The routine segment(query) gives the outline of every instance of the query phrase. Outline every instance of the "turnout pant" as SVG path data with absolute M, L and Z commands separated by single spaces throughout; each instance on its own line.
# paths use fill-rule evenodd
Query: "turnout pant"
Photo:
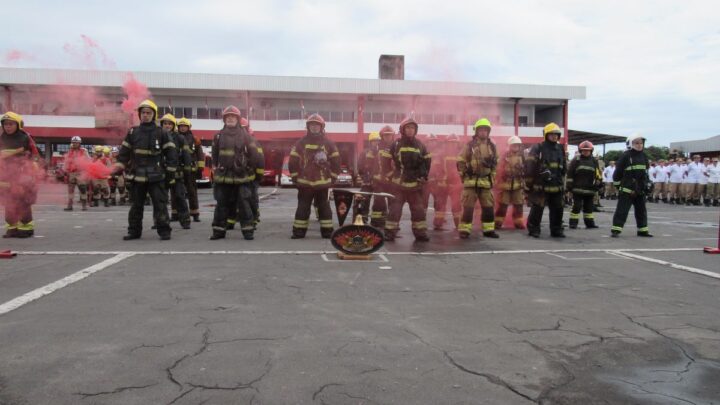
M 396 196 L 391 202 L 388 217 L 385 226 L 385 231 L 386 237 L 390 240 L 394 239 L 397 234 L 404 204 L 407 202 L 409 206 L 411 215 L 411 225 L 412 231 L 415 237 L 427 237 L 426 211 L 423 202 L 423 191 L 420 187 L 416 189 L 397 189 L 392 193 Z
M 539 234 L 542 227 L 540 227 L 544 209 L 547 205 L 549 213 L 550 227 L 551 234 L 563 234 L 562 224 L 563 210 L 563 192 L 548 193 L 542 191 L 530 193 L 529 198 L 531 206 L 527 221 L 527 229 L 530 234 Z
M 357 215 L 361 215 L 365 224 L 369 223 L 369 219 L 371 203 L 374 196 L 366 195 L 355 195 L 353 203 L 353 210 L 352 217 L 350 222 L 352 223 Z M 366 192 L 373 192 L 374 188 L 372 185 L 362 185 L 359 191 Z
M 621 192 L 618 198 L 618 203 L 613 218 L 613 225 L 611 229 L 613 233 L 618 233 L 622 232 L 625 223 L 631 206 L 634 207 L 634 211 L 638 233 L 647 233 L 648 231 L 646 203 L 646 196 L 643 194 L 638 194 L 632 195 L 629 193 Z
M 184 174 L 183 181 L 186 189 L 190 215 L 195 215 L 199 214 L 199 208 L 197 188 L 196 178 L 194 172 L 185 172 Z
M 372 205 L 370 213 L 370 225 L 381 230 L 385 228 L 387 216 L 388 216 L 388 197 L 373 196 L 372 201 Z M 379 184 L 373 184 L 373 190 L 376 192 L 383 192 L 388 193 L 391 189 L 385 184 Z
M 87 181 L 82 177 L 81 173 L 74 172 L 68 174 L 68 205 L 71 206 L 73 202 L 74 198 L 74 192 L 76 185 L 80 195 L 80 200 L 84 205 L 87 201 Z
M 429 182 L 425 187 L 423 196 L 424 200 L 424 206 L 428 208 L 430 196 L 432 195 L 434 212 L 433 225 L 434 229 L 441 229 L 444 225 L 447 206 L 448 190 L 447 186 L 432 185 Z
M 235 184 L 231 184 L 215 183 L 213 186 L 213 195 L 216 201 L 212 224 L 213 234 L 225 235 L 227 230 L 228 222 L 234 224 L 236 215 L 237 205 L 237 201 L 239 194 L 239 186 Z
M 176 178 L 175 183 L 170 186 L 171 213 L 174 217 L 176 214 L 181 225 L 186 225 L 190 224 L 190 215 L 188 210 L 186 189 L 185 188 L 185 184 L 182 178 Z
M 590 195 L 588 194 L 583 194 L 573 193 L 573 204 L 570 215 L 569 222 L 570 228 L 576 228 L 579 222 L 581 209 L 583 213 L 584 224 L 588 228 L 595 228 L 595 224 L 593 211 L 595 194 Z
M 333 231 L 333 226 L 332 213 L 328 197 L 329 189 L 314 189 L 306 187 L 298 187 L 298 203 L 292 230 L 293 236 L 300 237 L 305 237 L 309 224 L 309 219 L 313 203 L 317 207 L 320 224 L 321 236 L 324 238 L 329 238 Z
M 514 226 L 518 229 L 524 229 L 523 213 L 524 195 L 522 189 L 517 189 L 515 190 L 502 190 L 500 194 L 500 200 L 495 215 L 495 225 L 499 230 L 503 225 L 509 204 L 513 206 L 513 220 Z
M 145 198 L 149 193 L 153 208 L 153 218 L 159 235 L 170 235 L 171 231 L 167 206 L 167 193 L 164 182 L 144 182 L 132 181 L 131 206 L 128 217 L 128 234 L 139 237 L 142 233 L 142 224 L 144 209 Z
M 108 200 L 110 196 L 110 193 L 108 179 L 93 179 L 91 183 L 92 183 L 93 193 L 93 201 L 99 201 L 100 199 L 104 200 Z
M 473 215 L 476 202 L 478 200 L 481 208 L 481 214 L 482 228 L 483 232 L 491 232 L 495 230 L 494 201 L 494 197 L 491 189 L 481 188 L 463 188 L 461 200 L 463 209 L 460 223 L 458 227 L 459 232 L 469 235 L 472 231 L 473 219 Z

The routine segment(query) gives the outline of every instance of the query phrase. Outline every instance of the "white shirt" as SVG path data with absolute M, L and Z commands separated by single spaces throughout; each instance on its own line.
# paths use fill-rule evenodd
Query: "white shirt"
M 683 180 L 683 176 L 684 172 L 681 166 L 676 163 L 674 163 L 668 167 L 667 172 L 669 176 L 669 182 L 672 183 L 681 183 Z
M 613 182 L 613 177 L 615 169 L 615 167 L 613 166 L 609 166 L 604 169 L 602 176 L 603 174 L 603 182 L 607 183 L 609 182 Z
M 699 183 L 702 172 L 701 163 L 691 162 L 693 163 L 688 164 L 686 170 L 686 183 L 693 184 Z
M 654 183 L 666 183 L 668 180 L 667 166 L 656 166 L 654 172 L 652 171 L 651 170 L 650 174 Z
M 711 183 L 716 184 L 720 183 L 720 163 L 715 163 L 708 166 L 708 175 L 709 173 L 708 183 Z
M 703 163 L 700 165 L 701 171 L 698 183 L 704 185 L 708 183 L 708 178 L 707 174 L 708 166 Z

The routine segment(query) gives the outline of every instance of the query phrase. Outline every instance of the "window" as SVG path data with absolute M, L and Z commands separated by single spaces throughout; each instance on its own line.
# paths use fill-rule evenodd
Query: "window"
M 355 122 L 355 113 L 351 111 L 347 111 L 342 113 L 342 122 Z
M 317 113 L 321 116 L 327 121 L 329 120 L 330 112 L 328 111 L 320 111 Z
M 433 118 L 432 114 L 421 114 L 419 115 L 420 121 L 420 123 L 427 124 L 433 124 Z
M 336 122 L 342 122 L 343 120 L 343 114 L 342 112 L 338 112 L 332 111 L 334 112 L 330 112 L 330 114 L 329 121 Z
M 198 108 L 197 109 L 197 118 L 200 119 L 208 119 L 209 117 L 209 110 L 208 108 L 200 107 Z
M 371 122 L 376 123 L 383 123 L 384 121 L 384 114 L 382 113 L 377 113 L 373 112 L 371 118 Z
M 527 127 L 528 125 L 528 117 L 526 116 L 519 116 L 518 118 L 519 126 L 523 127 Z
M 363 112 L 363 121 L 366 122 L 371 122 L 371 118 L 372 114 L 369 112 Z
M 289 120 L 290 118 L 290 111 L 286 110 L 279 110 L 277 113 L 277 119 L 280 120 Z
M 289 113 L 289 119 L 303 119 L 302 114 L 302 110 L 290 110 Z
M 210 114 L 209 118 L 212 119 L 221 119 L 222 117 L 222 109 L 220 108 L 211 108 L 209 111 Z
M 446 120 L 447 116 L 444 114 L 435 114 L 434 117 L 434 123 L 440 125 L 444 125 L 448 122 Z

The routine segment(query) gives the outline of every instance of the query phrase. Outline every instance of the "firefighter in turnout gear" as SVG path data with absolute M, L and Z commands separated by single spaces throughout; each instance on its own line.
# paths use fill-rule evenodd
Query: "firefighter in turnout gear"
M 68 176 L 68 204 L 64 211 L 73 211 L 74 190 L 77 185 L 80 196 L 81 208 L 83 211 L 87 210 L 87 179 L 81 168 L 88 164 L 90 160 L 87 150 L 81 147 L 82 139 L 78 136 L 71 137 L 71 144 L 70 149 L 65 156 L 64 163 L 64 169 Z
M 259 202 L 259 186 L 264 176 L 265 158 L 264 151 L 261 145 L 253 136 L 253 131 L 249 126 L 249 122 L 243 117 L 240 121 L 240 125 L 246 130 L 255 144 L 257 152 L 256 159 L 253 163 L 253 172 L 251 176 L 253 180 L 251 183 L 251 191 L 250 206 L 253 216 L 253 228 L 256 229 L 257 225 L 260 221 Z M 231 209 L 231 214 L 228 220 L 228 229 L 234 229 L 234 222 L 231 222 L 231 217 L 241 222 L 240 213 L 242 209 L 241 206 L 244 203 L 242 199 L 238 199 L 238 205 L 233 212 Z
M 390 193 L 392 190 L 391 181 L 383 174 L 382 165 L 383 159 L 391 159 L 390 150 L 394 142 L 395 132 L 390 126 L 386 125 L 379 130 L 380 140 L 378 144 L 376 153 L 372 161 L 368 160 L 366 162 L 372 176 L 372 191 L 378 193 Z M 384 230 L 388 214 L 388 197 L 373 196 L 370 214 L 370 225 L 380 230 Z
M 490 238 L 499 238 L 495 231 L 494 202 L 492 191 L 495 180 L 498 158 L 495 144 L 490 140 L 491 122 L 485 118 L 481 118 L 473 125 L 474 133 L 473 138 L 463 149 L 458 157 L 457 169 L 463 181 L 464 188 L 462 195 L 463 214 L 458 229 L 460 238 L 467 239 L 472 232 L 473 214 L 476 201 L 480 202 L 483 235 Z
M 118 204 L 117 196 L 119 195 L 119 205 L 125 205 L 127 198 L 126 184 L 125 180 L 124 173 L 120 172 L 121 173 L 115 173 L 111 176 L 110 189 L 110 204 L 114 206 Z M 110 158 L 110 162 L 113 166 L 117 162 L 117 158 L 119 154 L 119 149 L 116 147 L 112 147 L 111 152 Z
M 6 112 L 0 119 L 3 128 L 0 134 L 0 201 L 5 207 L 5 222 L 6 232 L 3 238 L 28 238 L 34 236 L 34 225 L 32 213 L 32 204 L 36 202 L 37 192 L 35 177 L 37 166 L 38 152 L 34 140 L 24 129 L 24 123 L 21 116 L 13 112 Z
M 649 193 L 651 184 L 648 175 L 649 161 L 644 151 L 645 138 L 639 135 L 634 135 L 627 139 L 631 148 L 623 153 L 616 163 L 616 169 L 613 176 L 614 184 L 618 191 L 618 203 L 613 218 L 613 224 L 611 230 L 611 237 L 618 237 L 622 231 L 631 206 L 634 208 L 637 230 L 637 236 L 646 237 L 652 237 L 648 228 L 647 220 L 646 197 Z
M 298 190 L 298 204 L 295 215 L 292 232 L 292 239 L 304 238 L 308 229 L 310 212 L 314 201 L 318 211 L 322 238 L 330 238 L 333 231 L 332 213 L 328 199 L 328 190 L 336 179 L 340 169 L 340 155 L 335 144 L 325 136 L 325 120 L 318 114 L 312 114 L 306 121 L 307 134 L 296 143 L 291 150 L 288 165 L 291 178 Z
M 566 172 L 566 158 L 563 146 L 558 141 L 562 134 L 561 128 L 556 123 L 550 123 L 543 128 L 544 141 L 531 147 L 525 162 L 525 189 L 530 207 L 527 223 L 528 235 L 537 239 L 540 235 L 540 225 L 545 205 L 549 211 L 551 237 L 565 238 L 562 225 L 563 207 L 563 183 Z
M 499 199 L 500 199 L 495 215 L 495 224 L 497 229 L 502 228 L 509 205 L 513 206 L 513 222 L 516 229 L 524 229 L 523 206 L 525 200 L 524 191 L 524 169 L 525 161 L 522 149 L 521 139 L 517 136 L 511 136 L 508 140 L 508 149 L 500 163 L 500 171 L 501 175 L 499 187 L 500 189 Z
M 602 187 L 602 178 L 601 173 L 597 159 L 593 155 L 594 146 L 588 141 L 582 141 L 579 146 L 580 155 L 573 158 L 569 165 L 568 170 L 566 184 L 566 190 L 573 193 L 573 204 L 570 215 L 569 224 L 569 228 L 576 229 L 578 225 L 580 216 L 580 211 L 583 210 L 583 217 L 586 228 L 595 228 L 599 227 L 595 223 L 593 211 L 594 203 L 594 198 L 599 188 Z
M 205 167 L 205 157 L 201 143 L 200 138 L 194 136 L 191 130 L 192 124 L 190 120 L 186 118 L 181 118 L 177 123 L 178 131 L 180 136 L 184 137 L 185 144 L 188 148 L 191 159 L 190 166 L 190 175 L 187 175 L 187 168 L 185 168 L 185 175 L 183 179 L 187 193 L 189 208 L 189 212 L 192 217 L 194 222 L 200 222 L 199 215 L 199 208 L 197 186 L 196 180 L 202 178 L 202 172 Z
M 255 165 L 257 158 L 257 145 L 240 123 L 241 116 L 238 108 L 234 106 L 227 106 L 223 112 L 223 129 L 213 136 L 212 157 L 214 172 L 214 182 L 213 193 L 217 203 L 215 209 L 212 226 L 213 231 L 210 240 L 225 239 L 229 216 L 233 211 L 233 207 L 241 207 L 237 213 L 240 219 L 241 230 L 245 240 L 254 240 L 254 225 L 251 204 Z
M 370 132 L 368 136 L 368 141 L 369 145 L 360 155 L 358 159 L 358 174 L 361 185 L 360 191 L 367 192 L 374 192 L 374 177 L 380 172 L 379 167 L 379 148 L 381 137 L 379 132 Z M 369 223 L 371 196 L 360 195 L 356 195 L 353 207 L 353 219 L 358 215 L 361 215 L 365 224 Z
M 446 138 L 444 145 L 444 161 L 448 195 L 445 198 L 450 198 L 451 210 L 456 231 L 458 229 L 462 213 L 462 207 L 461 198 L 463 187 L 462 179 L 457 169 L 458 156 L 461 150 L 458 135 L 452 134 Z
M 410 117 L 401 122 L 399 129 L 401 137 L 391 145 L 388 156 L 382 155 L 381 163 L 383 173 L 392 183 L 391 193 L 395 196 L 390 205 L 389 213 L 385 227 L 385 239 L 392 242 L 397 234 L 404 204 L 408 203 L 411 216 L 411 227 L 416 241 L 424 242 L 429 240 L 427 235 L 426 212 L 423 202 L 423 188 L 428 178 L 431 161 L 431 157 L 422 143 L 416 139 L 418 125 L 414 118 Z
M 169 240 L 171 236 L 167 206 L 167 198 L 166 183 L 174 179 L 177 168 L 177 152 L 174 144 L 168 135 L 156 124 L 157 114 L 157 106 L 150 100 L 142 101 L 137 109 L 140 120 L 140 125 L 130 129 L 121 145 L 116 171 L 125 170 L 128 177 L 132 180 L 131 203 L 128 219 L 129 223 L 128 234 L 122 239 L 126 240 L 139 239 L 142 234 L 142 223 L 145 197 L 149 193 L 153 208 L 153 217 L 158 234 L 162 240 Z
M 430 134 L 428 144 L 428 150 L 431 156 L 432 164 L 429 171 L 428 182 L 425 186 L 423 191 L 424 205 L 427 211 L 429 204 L 429 200 L 432 195 L 434 212 L 433 225 L 434 230 L 442 230 L 445 223 L 445 216 L 447 204 L 448 191 L 444 144 L 435 134 Z
M 170 193 L 171 211 L 170 222 L 179 221 L 183 229 L 190 229 L 190 215 L 188 210 L 187 197 L 185 186 L 184 177 L 191 177 L 191 159 L 189 151 L 189 147 L 185 144 L 185 137 L 176 132 L 177 126 L 176 118 L 171 114 L 165 114 L 160 120 L 160 124 L 163 131 L 170 139 L 176 148 L 178 159 L 178 165 L 174 177 L 168 183 Z
M 100 200 L 102 200 L 105 207 L 110 207 L 109 199 L 110 195 L 109 182 L 109 176 L 103 176 L 101 175 L 98 177 L 91 180 L 93 195 L 93 206 L 98 208 Z M 103 166 L 110 167 L 110 161 L 104 154 L 104 146 L 96 146 L 94 150 L 93 164 Z

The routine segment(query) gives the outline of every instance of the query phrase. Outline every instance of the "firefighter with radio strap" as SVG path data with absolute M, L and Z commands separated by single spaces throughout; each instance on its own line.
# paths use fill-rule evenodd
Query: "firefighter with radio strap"
M 587 140 L 580 143 L 578 148 L 580 152 L 580 156 L 575 156 L 569 164 L 566 183 L 566 189 L 573 194 L 573 204 L 570 215 L 569 224 L 569 229 L 576 229 L 578 225 L 580 216 L 580 211 L 583 210 L 583 217 L 586 228 L 598 228 L 595 222 L 593 211 L 594 211 L 594 199 L 599 189 L 603 186 L 601 173 L 597 159 L 593 155 L 594 145 Z
M 524 168 L 525 160 L 521 149 L 522 145 L 521 140 L 518 136 L 511 136 L 508 140 L 508 149 L 501 161 L 501 177 L 499 186 L 500 190 L 499 198 L 500 200 L 495 215 L 495 225 L 497 229 L 501 229 L 507 212 L 508 206 L 512 204 L 513 210 L 513 222 L 516 229 L 525 229 L 523 221 L 524 187 Z
M 212 225 L 213 232 L 210 239 L 215 240 L 225 238 L 228 222 L 233 209 L 237 207 L 240 220 L 241 229 L 244 239 L 249 240 L 254 239 L 254 219 L 251 207 L 252 189 L 252 183 L 255 177 L 254 169 L 258 154 L 257 146 L 245 129 L 240 124 L 241 115 L 239 109 L 234 106 L 227 106 L 223 112 L 223 129 L 213 137 L 212 158 L 214 169 L 214 180 L 213 193 L 217 202 Z
M 540 225 L 544 209 L 547 205 L 549 212 L 551 237 L 565 238 L 562 224 L 563 210 L 563 182 L 566 172 L 566 159 L 563 146 L 558 142 L 562 134 L 561 128 L 556 123 L 549 123 L 543 129 L 544 141 L 531 147 L 525 162 L 525 189 L 530 207 L 527 223 L 528 235 L 535 238 L 540 237 Z
M 131 205 L 128 218 L 128 234 L 122 239 L 129 240 L 140 238 L 142 233 L 142 225 L 145 197 L 149 194 L 153 207 L 153 216 L 157 231 L 162 240 L 169 240 L 171 236 L 167 206 L 167 198 L 166 183 L 174 179 L 177 168 L 177 152 L 174 144 L 168 135 L 156 124 L 157 114 L 157 105 L 149 99 L 141 102 L 137 109 L 141 124 L 130 129 L 121 145 L 116 165 L 116 171 L 125 170 L 132 180 Z
M 313 202 L 317 207 L 322 238 L 330 238 L 333 231 L 333 224 L 332 213 L 328 198 L 328 191 L 337 177 L 340 169 L 340 154 L 335 144 L 325 134 L 325 120 L 318 114 L 312 114 L 306 121 L 307 134 L 291 148 L 288 166 L 291 178 L 298 190 L 298 203 L 292 230 L 292 239 L 300 239 L 305 237 L 309 224 L 309 218 Z
M 646 196 L 649 194 L 651 185 L 648 175 L 649 161 L 644 151 L 645 138 L 637 134 L 628 138 L 629 149 L 625 151 L 617 161 L 613 178 L 615 186 L 618 190 L 618 203 L 613 218 L 613 224 L 611 230 L 611 237 L 618 237 L 622 231 L 628 215 L 630 207 L 634 206 L 637 229 L 637 236 L 644 237 L 653 237 L 649 232 L 647 221 Z
M 184 117 L 178 120 L 177 125 L 178 131 L 180 136 L 184 137 L 185 145 L 191 158 L 190 167 L 190 174 L 185 167 L 185 175 L 183 179 L 187 193 L 189 209 L 189 213 L 192 217 L 194 222 L 200 222 L 199 213 L 199 206 L 196 180 L 201 179 L 203 171 L 205 167 L 205 157 L 201 143 L 200 138 L 194 136 L 191 130 L 192 124 L 190 120 Z
M 495 231 L 494 200 L 492 189 L 495 180 L 498 158 L 495 144 L 490 140 L 491 124 L 487 118 L 481 118 L 473 125 L 474 133 L 473 138 L 463 149 L 458 157 L 457 169 L 463 181 L 462 205 L 463 209 L 462 217 L 458 229 L 460 238 L 467 239 L 472 232 L 473 215 L 476 201 L 480 201 L 483 236 L 491 238 L 498 238 L 499 236 Z
M 379 171 L 379 146 L 381 137 L 379 132 L 370 132 L 368 136 L 368 146 L 360 155 L 358 159 L 358 176 L 361 183 L 360 191 L 365 192 L 374 192 L 374 177 Z M 353 207 L 353 213 L 352 217 L 355 219 L 357 215 L 361 215 L 365 224 L 369 223 L 371 196 L 356 195 Z
M 175 117 L 168 113 L 159 120 L 163 131 L 169 137 L 176 147 L 178 158 L 178 165 L 173 178 L 168 184 L 170 192 L 171 212 L 170 222 L 179 221 L 183 229 L 190 229 L 190 215 L 188 210 L 187 195 L 184 178 L 191 176 L 191 158 L 189 153 L 189 149 L 185 143 L 185 137 L 176 132 L 177 124 Z

